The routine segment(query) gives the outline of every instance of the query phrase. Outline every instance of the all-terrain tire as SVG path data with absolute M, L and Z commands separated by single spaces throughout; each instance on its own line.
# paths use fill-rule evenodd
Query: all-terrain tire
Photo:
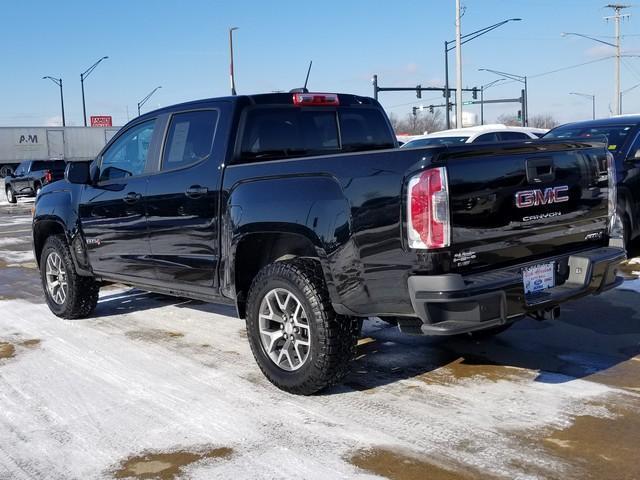
M 15 195 L 11 186 L 8 186 L 6 189 L 6 196 L 8 203 L 15 204 L 17 201 L 17 199 Z
M 349 371 L 350 363 L 355 353 L 360 323 L 358 319 L 339 315 L 333 310 L 320 266 L 312 260 L 298 259 L 269 264 L 262 269 L 253 280 L 247 299 L 247 330 L 249 342 L 255 359 L 266 378 L 277 387 L 289 393 L 304 395 L 310 395 L 341 381 Z M 277 365 L 266 352 L 260 337 L 259 313 L 262 300 L 274 289 L 284 289 L 292 293 L 299 299 L 309 324 L 309 353 L 305 362 L 297 370 L 291 371 L 286 370 Z
M 69 247 L 64 236 L 60 235 L 55 235 L 47 238 L 41 254 L 40 267 L 41 278 L 46 301 L 50 309 L 56 316 L 66 319 L 72 319 L 85 318 L 93 312 L 98 302 L 99 284 L 91 277 L 80 276 L 76 272 Z M 55 252 L 60 258 L 64 267 L 66 280 L 68 287 L 65 300 L 60 304 L 53 299 L 48 289 L 46 274 L 48 257 Z

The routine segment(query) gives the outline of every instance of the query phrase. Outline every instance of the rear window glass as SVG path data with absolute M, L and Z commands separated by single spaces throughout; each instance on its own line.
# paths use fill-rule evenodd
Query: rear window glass
M 65 170 L 66 162 L 62 160 L 57 160 L 55 161 L 34 161 L 32 166 L 31 171 L 52 170 Z
M 381 112 L 375 109 L 349 109 L 344 111 L 322 108 L 276 107 L 272 108 L 255 108 L 247 111 L 240 151 L 241 160 L 246 161 L 318 155 L 341 152 L 347 152 L 394 147 L 394 140 Z
M 547 133 L 543 138 L 557 138 L 561 139 L 568 138 L 588 138 L 605 136 L 608 142 L 608 148 L 612 151 L 618 151 L 624 144 L 633 127 L 630 125 L 617 125 L 595 126 L 589 127 L 568 125 L 554 129 Z
M 342 143 L 342 149 L 345 151 L 351 151 L 368 150 L 390 148 L 394 148 L 394 141 L 385 119 L 379 110 L 371 109 L 353 109 L 348 111 L 340 112 L 339 119 Z

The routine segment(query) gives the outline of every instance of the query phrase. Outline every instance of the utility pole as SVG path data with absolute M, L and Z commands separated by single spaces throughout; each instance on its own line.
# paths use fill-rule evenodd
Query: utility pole
M 620 75 L 621 53 L 621 37 L 620 24 L 621 20 L 630 17 L 630 14 L 624 14 L 621 12 L 625 9 L 630 8 L 630 5 L 616 4 L 610 4 L 605 7 L 614 10 L 614 15 L 610 16 L 604 17 L 607 21 L 612 20 L 614 21 L 615 31 L 615 48 L 616 52 L 615 57 L 616 57 L 615 68 L 615 94 L 614 103 L 615 107 L 614 109 L 617 115 L 621 115 L 621 103 L 620 99 L 621 95 L 621 79 Z
M 461 31 L 461 0 L 456 0 L 456 20 L 455 24 L 456 28 L 456 83 L 457 81 L 456 90 L 456 128 L 462 128 L 462 72 Z

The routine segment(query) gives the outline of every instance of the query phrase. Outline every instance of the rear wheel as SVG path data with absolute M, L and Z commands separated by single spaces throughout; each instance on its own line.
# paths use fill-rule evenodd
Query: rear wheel
M 77 274 L 68 246 L 63 236 L 51 236 L 46 241 L 41 255 L 40 266 L 41 277 L 46 300 L 51 311 L 56 315 L 62 318 L 69 319 L 83 318 L 92 313 L 96 306 L 98 300 L 99 286 L 92 277 L 84 277 Z
M 6 189 L 6 197 L 8 202 L 12 204 L 15 204 L 17 201 L 15 195 L 11 186 L 8 186 Z
M 253 354 L 264 375 L 277 387 L 290 393 L 309 395 L 338 382 L 348 373 L 349 364 L 354 354 L 359 327 L 358 319 L 338 315 L 332 308 L 321 271 L 315 262 L 306 260 L 295 260 L 270 264 L 263 268 L 255 278 L 250 289 L 247 302 L 247 332 Z

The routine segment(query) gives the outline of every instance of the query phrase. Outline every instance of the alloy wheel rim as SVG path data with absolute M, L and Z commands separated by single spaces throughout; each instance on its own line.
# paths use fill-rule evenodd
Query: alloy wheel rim
M 57 252 L 52 252 L 47 256 L 45 274 L 48 292 L 50 297 L 56 304 L 61 305 L 65 302 L 68 292 L 68 284 L 66 270 L 60 256 Z
M 286 371 L 295 371 L 302 367 L 309 358 L 310 348 L 310 331 L 308 318 L 302 304 L 294 294 L 283 288 L 277 288 L 268 292 L 261 301 L 259 312 L 259 330 L 261 343 L 265 352 L 274 364 Z

